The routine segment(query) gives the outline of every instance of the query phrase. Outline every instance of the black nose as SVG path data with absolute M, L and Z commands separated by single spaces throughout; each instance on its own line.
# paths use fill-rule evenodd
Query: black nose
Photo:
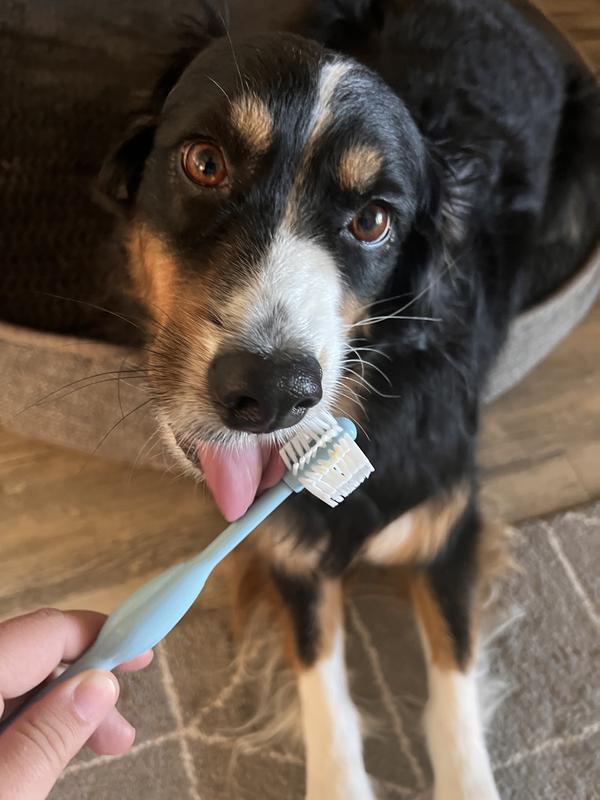
M 254 433 L 262 433 L 292 426 L 301 420 L 309 408 L 315 406 L 322 397 L 321 377 L 322 373 L 319 363 L 314 357 L 303 354 L 276 354 L 268 357 L 245 351 L 235 351 L 222 354 L 214 359 L 209 370 L 209 386 L 214 401 L 224 422 L 231 428 Z

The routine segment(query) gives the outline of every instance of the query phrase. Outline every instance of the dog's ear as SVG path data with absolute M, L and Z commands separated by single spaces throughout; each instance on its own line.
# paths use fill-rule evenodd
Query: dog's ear
M 384 22 L 385 8 L 390 0 L 314 0 L 308 15 L 303 33 L 324 45 L 334 49 L 342 49 L 362 44 L 373 32 L 381 30 Z
M 470 238 L 474 229 L 473 221 L 477 211 L 483 163 L 476 153 L 452 151 L 452 157 L 444 157 L 444 147 L 429 145 L 421 183 L 420 202 L 413 226 L 404 244 L 396 280 L 402 284 L 394 287 L 394 293 L 405 293 L 414 297 L 412 312 L 422 316 L 443 319 L 456 310 L 456 304 L 460 303 L 463 290 L 468 291 L 467 282 L 463 280 L 461 255 L 471 247 Z M 441 331 L 442 326 L 429 326 L 429 332 Z
M 219 10 L 208 0 L 194 0 L 194 8 L 192 12 L 180 15 L 173 25 L 172 40 L 175 44 L 169 50 L 169 55 L 158 56 L 157 79 L 143 106 L 136 114 L 124 136 L 105 161 L 99 174 L 96 186 L 100 199 L 114 211 L 126 214 L 133 207 L 148 156 L 152 149 L 156 129 L 165 100 L 189 64 L 211 41 L 224 35 L 226 31 L 226 22 Z
M 447 247 L 453 250 L 464 246 L 473 228 L 477 211 L 484 203 L 482 192 L 486 191 L 487 183 L 486 179 L 493 170 L 493 152 L 488 154 L 480 147 L 459 147 L 453 144 L 447 153 L 442 144 L 433 149 L 433 157 L 438 173 L 438 183 L 440 187 L 438 214 L 438 224 Z M 490 141 L 490 151 L 493 151 L 493 143 Z
M 105 160 L 98 177 L 96 187 L 101 200 L 114 212 L 127 212 L 133 205 L 142 176 L 146 160 L 152 148 L 157 121 L 156 117 L 150 113 L 136 118 L 122 140 Z

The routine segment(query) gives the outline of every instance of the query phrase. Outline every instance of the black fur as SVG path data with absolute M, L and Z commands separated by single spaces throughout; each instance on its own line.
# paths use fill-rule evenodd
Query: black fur
M 240 84 L 227 39 L 212 42 L 199 63 L 187 64 L 207 42 L 188 47 L 160 82 L 147 114 L 102 174 L 105 190 L 120 204 L 152 225 L 178 254 L 191 280 L 203 259 L 214 260 L 264 252 L 283 213 L 297 169 L 302 139 L 302 110 L 314 100 L 319 65 L 330 56 L 319 45 L 353 56 L 371 71 L 355 69 L 347 92 L 338 98 L 334 125 L 325 134 L 309 170 L 311 204 L 303 206 L 301 225 L 333 253 L 355 295 L 380 317 L 397 311 L 406 297 L 408 316 L 433 318 L 440 322 L 390 320 L 373 325 L 365 336 L 385 356 L 365 358 L 388 374 L 389 386 L 375 369 L 368 373 L 374 390 L 364 394 L 366 435 L 358 441 L 377 469 L 368 483 L 332 512 L 308 495 L 293 498 L 303 548 L 320 543 L 325 551 L 318 572 L 334 577 L 343 573 L 369 537 L 406 511 L 463 483 L 471 487 L 476 481 L 475 451 L 481 400 L 488 374 L 515 314 L 554 291 L 582 263 L 600 237 L 600 92 L 596 81 L 569 47 L 527 3 L 490 0 L 318 0 L 299 31 L 314 41 L 271 34 L 236 44 L 237 59 L 252 76 L 252 86 L 276 112 L 278 123 L 275 142 L 258 175 L 242 173 L 236 192 L 224 206 L 165 176 L 174 174 L 173 148 L 190 134 L 202 134 L 225 140 L 230 151 L 243 163 L 243 143 L 233 140 L 212 114 L 210 130 L 196 128 L 204 124 L 203 109 L 219 101 L 219 88 L 206 82 L 207 73 L 227 91 Z M 385 200 L 393 212 L 395 228 L 390 244 L 376 251 L 361 249 L 340 229 L 365 199 L 332 189 L 330 166 L 350 141 L 378 142 L 388 158 L 370 195 Z M 445 549 L 424 569 L 456 642 L 458 663 L 464 662 L 469 648 L 469 606 L 479 523 L 475 491 L 465 514 L 456 526 Z M 309 663 L 314 658 L 312 608 L 318 589 L 317 573 L 303 583 L 279 573 L 276 580 L 298 621 L 300 654 Z M 224 270 L 218 291 L 232 292 L 234 279 Z M 166 95 L 183 73 L 171 104 Z
M 446 544 L 431 563 L 427 564 L 424 569 L 431 593 L 436 600 L 443 616 L 447 623 L 454 649 L 454 655 L 457 665 L 461 668 L 466 668 L 473 653 L 473 623 L 471 615 L 476 588 L 478 548 L 481 531 L 481 519 L 473 498 L 463 514 L 453 527 Z
M 319 605 L 321 590 L 320 581 L 316 575 L 299 577 L 290 575 L 279 569 L 273 569 L 273 580 L 288 610 L 295 629 L 297 657 L 304 664 L 312 664 L 318 658 L 321 633 L 319 622 Z

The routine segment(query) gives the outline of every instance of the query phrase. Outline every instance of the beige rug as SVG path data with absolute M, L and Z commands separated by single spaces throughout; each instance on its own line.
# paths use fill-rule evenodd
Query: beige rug
M 507 683 L 507 695 L 496 714 L 488 740 L 502 800 L 594 800 L 600 797 L 600 511 L 599 503 L 549 520 L 536 520 L 523 524 L 516 554 L 525 571 L 509 577 L 499 600 L 500 613 L 514 621 L 500 632 L 491 648 L 492 672 Z M 137 743 L 129 755 L 113 760 L 82 753 L 52 793 L 52 800 L 283 800 L 303 798 L 302 753 L 286 745 L 265 745 L 231 758 L 240 737 L 234 731 L 266 703 L 259 695 L 267 664 L 254 662 L 247 674 L 236 673 L 226 610 L 203 610 L 201 601 L 159 649 L 153 666 L 144 674 L 125 681 L 121 706 L 139 729 Z M 419 724 L 426 684 L 417 639 L 407 606 L 397 599 L 381 576 L 370 574 L 354 580 L 347 607 L 348 648 L 355 696 L 377 731 L 366 743 L 368 771 L 377 778 L 381 800 L 419 800 L 428 796 L 431 776 Z

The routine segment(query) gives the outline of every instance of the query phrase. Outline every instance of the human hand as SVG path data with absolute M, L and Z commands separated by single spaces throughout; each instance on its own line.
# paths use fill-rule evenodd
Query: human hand
M 115 708 L 120 686 L 112 673 L 98 670 L 89 670 L 74 677 L 57 687 L 21 714 L 0 736 L 0 800 L 42 800 L 48 795 L 64 768 L 86 743 L 98 754 L 115 755 L 124 753 L 132 746 L 136 731 Z M 45 609 L 0 623 L 0 716 L 10 713 L 26 698 L 26 694 L 47 678 L 59 664 L 76 660 L 94 641 L 106 617 L 96 612 Z M 150 663 L 153 654 L 149 652 L 118 668 L 126 671 L 141 669 Z

